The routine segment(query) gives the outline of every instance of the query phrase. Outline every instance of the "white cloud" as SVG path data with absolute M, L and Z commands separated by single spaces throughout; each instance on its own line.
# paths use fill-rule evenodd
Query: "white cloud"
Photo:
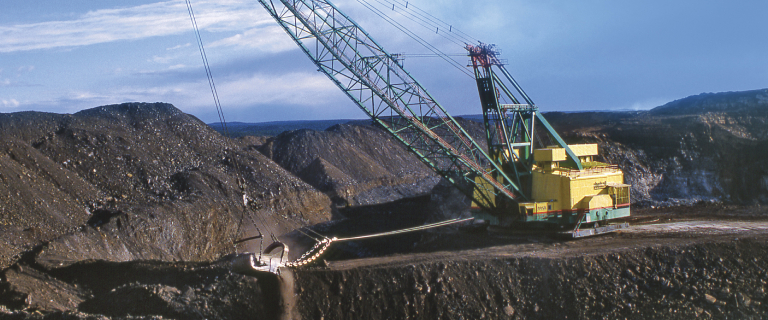
M 272 74 L 256 74 L 248 77 L 217 82 L 217 89 L 223 109 L 228 120 L 243 121 L 247 122 L 292 119 L 341 118 L 359 118 L 362 114 L 336 86 L 323 75 L 317 72 L 296 72 L 278 75 Z M 185 112 L 200 116 L 203 121 L 213 121 L 214 105 L 207 83 L 198 83 L 198 90 L 181 99 L 174 100 L 174 104 Z M 185 86 L 191 90 L 194 86 Z
M 315 72 L 298 72 L 277 75 L 271 74 L 258 74 L 241 78 L 227 78 L 217 79 L 216 86 L 222 105 L 226 111 L 246 110 L 251 107 L 280 105 L 285 106 L 300 106 L 309 110 L 318 110 L 323 111 L 333 109 L 349 108 L 349 104 L 339 105 L 338 101 L 347 101 L 341 92 L 322 74 Z M 213 112 L 213 102 L 207 80 L 187 82 L 177 82 L 170 84 L 154 86 L 127 86 L 100 90 L 76 91 L 47 101 L 38 101 L 33 104 L 24 105 L 25 108 L 33 107 L 37 110 L 55 112 L 75 112 L 86 108 L 132 101 L 141 101 L 150 102 L 161 101 L 171 103 L 191 114 Z M 2 100 L 2 106 L 7 108 L 20 106 L 16 100 Z
M 166 56 L 162 56 L 164 57 L 158 56 L 153 56 L 153 57 L 150 61 L 152 62 L 164 64 L 168 63 L 174 59 L 176 57 Z
M 312 72 L 295 72 L 277 75 L 271 74 L 256 74 L 245 77 L 216 79 L 216 88 L 221 102 L 225 109 L 240 109 L 257 105 L 299 105 L 311 108 L 321 108 L 343 96 L 333 83 L 320 73 Z M 184 108 L 186 112 L 204 112 L 213 105 L 213 99 L 207 81 L 202 80 L 193 82 L 181 82 L 155 87 L 126 87 L 110 91 L 111 100 L 115 103 L 122 101 L 164 101 L 173 103 Z
M 9 100 L 4 99 L 1 101 L 4 108 L 16 108 L 21 104 L 15 99 L 7 99 Z
M 166 48 L 166 50 L 171 51 L 171 50 L 175 50 L 188 47 L 191 46 L 191 43 L 186 43 L 182 45 L 173 46 L 175 47 Z
M 250 77 L 225 82 L 217 90 L 222 98 L 222 103 L 227 101 L 231 104 L 237 106 L 247 106 L 257 104 L 290 104 L 310 106 L 321 106 L 331 101 L 335 97 L 341 95 L 338 88 L 321 73 L 313 72 L 296 72 L 279 75 L 267 74 L 256 74 Z
M 234 47 L 238 47 L 272 53 L 276 53 L 296 49 L 296 45 L 280 26 L 275 25 L 249 29 L 242 33 L 237 34 L 233 36 L 216 41 L 207 46 L 212 48 L 229 46 Z
M 46 22 L 6 26 L 0 26 L 0 52 L 9 52 L 79 46 L 122 40 L 131 40 L 189 32 L 191 25 L 186 6 L 182 1 L 168 1 L 126 8 L 97 10 L 86 13 L 74 20 Z M 264 10 L 250 2 L 244 1 L 209 1 L 195 1 L 196 20 L 199 28 L 213 32 L 242 30 L 263 24 L 270 24 L 274 23 Z
M 21 66 L 17 68 L 17 72 L 19 73 L 26 72 L 30 72 L 34 70 L 35 68 L 35 66 L 31 65 L 27 66 Z

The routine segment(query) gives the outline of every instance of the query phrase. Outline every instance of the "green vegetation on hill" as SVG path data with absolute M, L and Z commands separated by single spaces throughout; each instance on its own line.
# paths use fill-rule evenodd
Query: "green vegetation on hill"
M 655 115 L 678 115 L 714 112 L 764 112 L 768 111 L 768 89 L 755 90 L 735 92 L 705 93 L 691 96 L 673 101 L 658 107 L 651 110 L 651 113 Z

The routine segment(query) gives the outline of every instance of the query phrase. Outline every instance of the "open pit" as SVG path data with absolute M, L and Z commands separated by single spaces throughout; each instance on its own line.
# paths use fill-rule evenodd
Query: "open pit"
M 768 228 L 766 146 L 766 112 L 762 106 L 731 109 L 700 101 L 704 96 L 653 112 L 554 114 L 546 116 L 569 143 L 598 143 L 607 162 L 616 163 L 627 173 L 634 201 L 631 229 L 589 239 L 565 240 L 552 235 L 496 229 L 477 233 L 450 227 L 395 236 L 336 244 L 316 263 L 290 271 L 292 283 L 269 276 L 254 277 L 232 273 L 228 265 L 234 253 L 244 250 L 232 241 L 255 235 L 257 228 L 292 240 L 292 254 L 313 243 L 292 229 L 308 228 L 327 236 L 349 236 L 393 230 L 467 215 L 467 200 L 370 124 L 342 124 L 325 131 L 292 131 L 273 137 L 225 138 L 205 124 L 170 105 L 134 103 L 95 108 L 70 115 L 34 113 L 0 114 L 0 233 L 0 319 L 124 319 L 128 318 L 221 319 L 632 319 L 665 318 L 761 319 L 766 315 Z M 473 135 L 481 134 L 482 125 L 463 119 Z

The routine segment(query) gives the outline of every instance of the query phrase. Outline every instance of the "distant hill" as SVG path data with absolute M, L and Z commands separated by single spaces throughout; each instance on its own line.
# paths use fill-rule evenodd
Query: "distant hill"
M 223 135 L 233 138 L 239 138 L 247 136 L 264 137 L 275 137 L 284 132 L 305 129 L 317 131 L 324 131 L 336 125 L 370 125 L 373 121 L 366 119 L 338 119 L 334 120 L 310 120 L 278 121 L 253 123 L 237 122 L 226 122 L 228 132 L 224 132 L 221 123 L 217 122 L 206 124 Z M 591 111 L 555 112 L 556 113 L 596 113 L 609 114 L 629 112 L 638 112 L 627 110 L 614 110 L 606 111 L 597 110 Z M 454 116 L 455 119 L 464 119 L 482 123 L 483 119 L 483 114 L 471 114 L 467 115 Z
M 246 136 L 276 136 L 285 131 L 304 129 L 319 131 L 323 131 L 330 127 L 340 124 L 355 123 L 370 123 L 370 120 L 337 119 L 339 120 L 307 120 L 285 121 L 279 121 L 255 123 L 231 122 L 227 122 L 226 125 L 230 137 L 235 138 Z M 226 134 L 222 128 L 221 122 L 207 124 L 211 127 L 222 134 Z
M 367 125 L 373 122 L 367 119 L 360 120 L 352 119 L 338 119 L 336 120 L 307 120 L 285 121 L 278 121 L 254 123 L 234 122 L 227 122 L 228 136 L 234 138 L 238 138 L 246 136 L 276 136 L 284 132 L 288 131 L 306 129 L 317 131 L 324 131 L 336 125 L 344 124 L 355 125 Z M 454 117 L 482 122 L 482 114 L 475 115 L 465 115 Z M 220 122 L 216 122 L 207 125 L 220 133 L 226 135 Z
M 650 111 L 652 115 L 680 115 L 701 114 L 709 112 L 764 112 L 768 111 L 768 89 L 755 90 L 735 92 L 708 93 L 699 94 L 676 100 L 655 108 Z

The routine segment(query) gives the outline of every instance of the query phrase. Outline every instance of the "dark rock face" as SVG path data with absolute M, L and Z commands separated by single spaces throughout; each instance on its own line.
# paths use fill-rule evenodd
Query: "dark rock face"
M 128 103 L 91 109 L 71 115 L 60 115 L 29 112 L 0 115 L 0 201 L 1 219 L 0 266 L 7 267 L 22 253 L 42 244 L 47 243 L 37 256 L 37 262 L 46 267 L 64 266 L 85 259 L 124 261 L 139 259 L 174 260 L 210 260 L 230 252 L 244 209 L 243 193 L 237 183 L 240 178 L 250 206 L 244 211 L 257 218 L 260 229 L 283 233 L 299 225 L 313 224 L 330 219 L 329 199 L 256 151 L 244 150 L 241 145 L 223 137 L 203 123 L 168 104 Z
M 65 319 L 122 319 L 132 317 L 191 319 L 275 319 L 278 308 L 269 304 L 269 293 L 263 292 L 256 278 L 231 273 L 227 263 L 192 263 L 136 262 L 113 263 L 101 261 L 94 261 L 75 264 L 46 274 L 25 265 L 18 265 L 5 271 L 4 276 L 6 281 L 0 285 L 0 303 L 13 309 L 22 309 L 15 313 L 16 318 L 41 318 L 34 310 L 44 311 L 48 318 Z M 0 317 L 9 316 L 8 311 L 0 308 Z
M 525 254 L 481 259 L 446 259 L 337 270 L 314 269 L 297 272 L 296 279 L 300 313 L 303 319 L 562 319 L 646 319 L 650 318 L 685 319 L 698 317 L 724 319 L 728 318 L 743 319 L 763 318 L 768 311 L 768 299 L 764 287 L 765 271 L 760 265 L 768 251 L 765 241 L 749 239 L 725 243 L 706 243 L 678 246 L 659 245 L 653 248 L 629 249 L 612 252 L 574 253 L 551 258 Z
M 766 89 L 743 93 L 743 97 L 732 101 L 734 93 L 700 95 L 679 100 L 648 112 L 604 113 L 548 113 L 547 117 L 569 143 L 582 142 L 599 144 L 601 155 L 605 162 L 617 164 L 624 170 L 626 182 L 633 185 L 632 196 L 635 202 L 653 205 L 671 205 L 690 204 L 700 201 L 719 201 L 741 204 L 768 203 L 768 165 L 764 160 L 768 154 L 768 103 Z

